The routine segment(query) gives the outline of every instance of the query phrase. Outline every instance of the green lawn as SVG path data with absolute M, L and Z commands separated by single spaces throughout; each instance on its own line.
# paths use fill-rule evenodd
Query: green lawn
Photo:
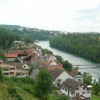
M 97 96 L 92 94 L 91 100 L 100 100 L 100 95 L 99 97 Z

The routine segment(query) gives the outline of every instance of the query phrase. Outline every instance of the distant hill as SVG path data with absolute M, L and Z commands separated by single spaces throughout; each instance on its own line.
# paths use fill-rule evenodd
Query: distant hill
M 6 29 L 12 31 L 12 32 L 17 34 L 20 35 L 21 39 L 25 41 L 26 40 L 28 40 L 28 42 L 31 42 L 35 40 L 49 40 L 53 35 L 54 37 L 54 35 L 59 33 L 59 31 L 51 31 L 45 30 L 34 28 L 22 27 L 18 25 L 0 25 L 1 28 Z
M 13 30 L 13 29 L 17 29 L 22 28 L 18 25 L 9 25 L 1 24 L 0 27 L 3 28 Z

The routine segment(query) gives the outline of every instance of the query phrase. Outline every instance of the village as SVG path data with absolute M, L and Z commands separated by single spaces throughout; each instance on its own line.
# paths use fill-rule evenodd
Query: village
M 39 72 L 40 68 L 42 68 L 42 67 L 48 70 L 52 78 L 53 84 L 57 87 L 61 94 L 62 93 L 63 93 L 71 98 L 71 100 L 74 100 L 74 98 L 77 98 L 77 100 L 90 100 L 91 98 L 91 87 L 89 84 L 87 87 L 87 85 L 83 83 L 83 78 L 81 73 L 74 69 L 69 73 L 64 69 L 62 65 L 57 59 L 54 55 L 50 54 L 43 53 L 43 48 L 42 48 L 39 46 L 38 45 L 29 43 L 27 44 L 21 41 L 14 41 L 12 48 L 10 50 L 6 50 L 5 49 L 4 54 L 6 58 L 6 61 L 0 60 L 0 66 L 2 70 L 3 74 L 9 77 L 13 77 L 12 76 L 19 78 L 26 77 L 28 76 L 34 80 Z

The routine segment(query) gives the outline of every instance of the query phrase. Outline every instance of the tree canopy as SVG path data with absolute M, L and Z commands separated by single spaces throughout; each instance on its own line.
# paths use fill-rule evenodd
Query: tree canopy
M 52 85 L 52 81 L 51 77 L 49 73 L 46 69 L 41 69 L 37 77 L 37 79 L 34 86 L 34 92 L 35 96 L 39 98 L 41 100 L 47 100 L 47 96 L 51 89 Z
M 84 34 L 77 33 L 73 34 L 63 34 L 57 35 L 51 38 L 50 41 L 50 46 L 55 48 L 60 49 L 67 52 L 72 53 L 76 55 L 81 56 L 85 58 L 96 62 L 100 62 L 100 34 L 91 34 L 93 33 L 89 34 Z

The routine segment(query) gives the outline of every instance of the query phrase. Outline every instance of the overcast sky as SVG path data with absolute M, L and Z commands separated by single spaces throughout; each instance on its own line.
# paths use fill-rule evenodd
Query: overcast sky
M 100 32 L 100 0 L 0 0 L 0 24 L 6 24 L 19 25 L 29 27 L 40 28 L 40 29 L 64 31 L 71 32 L 92 32 L 90 31 Z

